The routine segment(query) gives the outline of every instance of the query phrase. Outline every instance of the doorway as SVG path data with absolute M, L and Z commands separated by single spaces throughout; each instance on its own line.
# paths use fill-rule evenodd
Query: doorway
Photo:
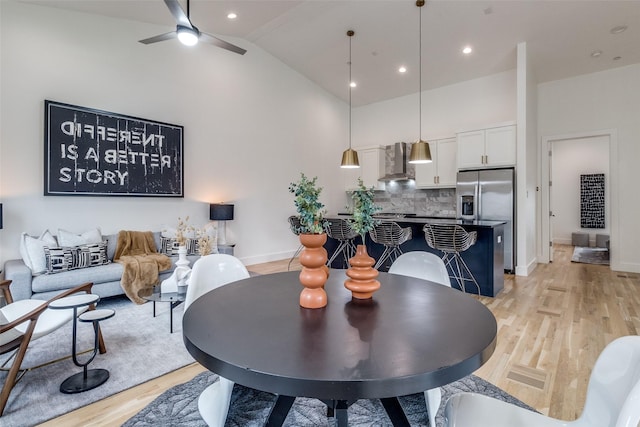
M 617 202 L 616 187 L 617 175 L 612 163 L 617 149 L 615 131 L 607 131 L 557 136 L 544 138 L 541 145 L 543 149 L 541 160 L 542 192 L 541 196 L 542 220 L 540 237 L 541 247 L 539 262 L 553 262 L 553 243 L 572 245 L 572 232 L 589 233 L 591 245 L 595 244 L 595 234 L 609 234 L 611 243 L 616 240 L 617 220 L 612 213 Z M 581 228 L 580 213 L 580 175 L 601 173 L 605 175 L 605 228 L 591 229 Z

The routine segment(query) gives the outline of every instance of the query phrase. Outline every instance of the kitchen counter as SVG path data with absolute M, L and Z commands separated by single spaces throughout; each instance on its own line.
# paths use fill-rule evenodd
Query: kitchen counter
M 375 218 L 381 221 L 389 221 L 401 223 L 424 224 L 430 223 L 431 224 L 455 224 L 464 226 L 485 227 L 493 228 L 497 226 L 506 224 L 506 221 L 473 220 L 464 220 L 452 218 L 421 216 L 380 216 Z M 326 217 L 327 221 L 333 218 L 347 219 L 352 216 L 348 214 L 338 214 L 336 215 Z
M 481 295 L 494 297 L 504 288 L 504 231 L 505 221 L 475 221 L 459 220 L 452 218 L 441 218 L 414 216 L 398 217 L 390 216 L 382 218 L 375 218 L 384 221 L 390 221 L 398 223 L 402 227 L 410 227 L 412 231 L 412 239 L 401 245 L 402 252 L 421 251 L 433 252 L 442 258 L 443 253 L 428 246 L 426 242 L 423 230 L 424 224 L 454 224 L 461 225 L 466 231 L 477 231 L 477 240 L 475 244 L 461 254 L 479 284 Z M 366 243 L 369 255 L 377 260 L 384 250 L 384 246 L 374 243 L 367 234 Z M 339 243 L 329 238 L 325 246 L 330 256 Z M 339 255 L 330 266 L 334 268 L 344 268 L 345 264 Z M 349 215 L 340 214 L 326 217 L 329 221 L 333 218 L 348 219 Z M 466 285 L 468 292 L 477 292 L 473 283 L 467 282 Z M 391 262 L 387 261 L 379 270 L 388 272 Z M 452 278 L 452 286 L 457 287 L 456 281 Z M 360 239 L 356 238 L 356 242 L 360 243 Z

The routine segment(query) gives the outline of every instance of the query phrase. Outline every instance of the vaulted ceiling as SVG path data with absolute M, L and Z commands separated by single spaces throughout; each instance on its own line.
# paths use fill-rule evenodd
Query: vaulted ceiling
M 640 0 L 512 0 L 428 0 L 422 11 L 422 89 L 431 89 L 516 68 L 516 44 L 526 42 L 538 82 L 546 82 L 640 62 Z M 352 92 L 354 107 L 413 93 L 418 90 L 419 9 L 413 0 L 190 0 L 191 21 L 202 31 L 229 38 L 232 43 L 250 49 L 241 39 L 254 43 L 340 98 L 348 99 L 348 73 L 349 39 L 345 33 L 350 29 L 356 31 L 352 41 L 352 75 L 358 86 Z M 163 0 L 21 0 L 26 2 L 154 24 L 169 31 L 176 29 L 173 19 Z M 465 45 L 471 45 L 474 51 L 467 56 L 460 52 Z M 172 40 L 148 46 L 149 49 L 162 49 L 162 43 L 180 43 Z M 213 46 L 197 45 L 204 55 Z M 239 16 L 234 20 L 227 19 L 227 13 L 234 11 Z M 401 65 L 408 69 L 403 75 L 397 71 Z M 611 29 L 623 27 L 627 29 L 617 33 Z M 181 0 L 185 11 L 187 1 Z

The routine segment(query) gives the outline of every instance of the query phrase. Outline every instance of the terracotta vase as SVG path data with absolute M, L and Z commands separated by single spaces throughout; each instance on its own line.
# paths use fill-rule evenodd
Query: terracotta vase
M 350 278 L 345 281 L 344 286 L 352 292 L 352 297 L 358 299 L 365 299 L 372 298 L 374 292 L 380 288 L 380 282 L 374 279 L 380 274 L 373 266 L 376 260 L 369 256 L 365 245 L 358 245 L 355 256 L 349 259 L 350 268 L 346 271 L 346 275 Z
M 299 237 L 301 243 L 304 247 L 299 257 L 300 264 L 303 266 L 299 276 L 300 283 L 305 287 L 300 295 L 300 306 L 313 309 L 327 306 L 327 295 L 324 289 L 324 285 L 328 277 L 328 270 L 326 266 L 327 258 L 327 250 L 322 246 L 326 243 L 327 237 L 326 233 L 320 234 L 300 234 Z

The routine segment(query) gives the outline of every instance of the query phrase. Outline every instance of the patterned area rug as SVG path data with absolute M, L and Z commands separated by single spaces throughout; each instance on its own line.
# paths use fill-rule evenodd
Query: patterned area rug
M 610 264 L 609 254 L 609 250 L 605 248 L 591 247 L 584 247 L 576 246 L 571 260 L 572 262 L 593 264 L 608 265 Z
M 138 414 L 122 425 L 126 427 L 161 426 L 182 426 L 197 427 L 206 426 L 197 409 L 197 401 L 200 393 L 210 384 L 217 380 L 217 375 L 206 372 L 198 375 L 192 380 L 168 390 L 157 398 Z M 271 408 L 275 401 L 275 395 L 247 388 L 236 384 L 233 391 L 229 413 L 225 425 L 231 427 L 244 427 L 263 426 Z M 442 404 L 436 418 L 436 424 L 440 426 L 443 421 L 444 404 L 450 396 L 459 392 L 470 391 L 493 397 L 533 410 L 527 405 L 490 383 L 474 375 L 470 375 L 454 383 L 442 387 Z M 335 419 L 326 417 L 326 406 L 316 399 L 297 398 L 284 424 L 289 427 L 327 427 L 336 425 Z M 379 400 L 358 400 L 348 411 L 349 426 L 358 427 L 386 427 L 392 425 Z M 400 397 L 400 402 L 412 426 L 425 427 L 429 425 L 423 392 L 412 395 Z

